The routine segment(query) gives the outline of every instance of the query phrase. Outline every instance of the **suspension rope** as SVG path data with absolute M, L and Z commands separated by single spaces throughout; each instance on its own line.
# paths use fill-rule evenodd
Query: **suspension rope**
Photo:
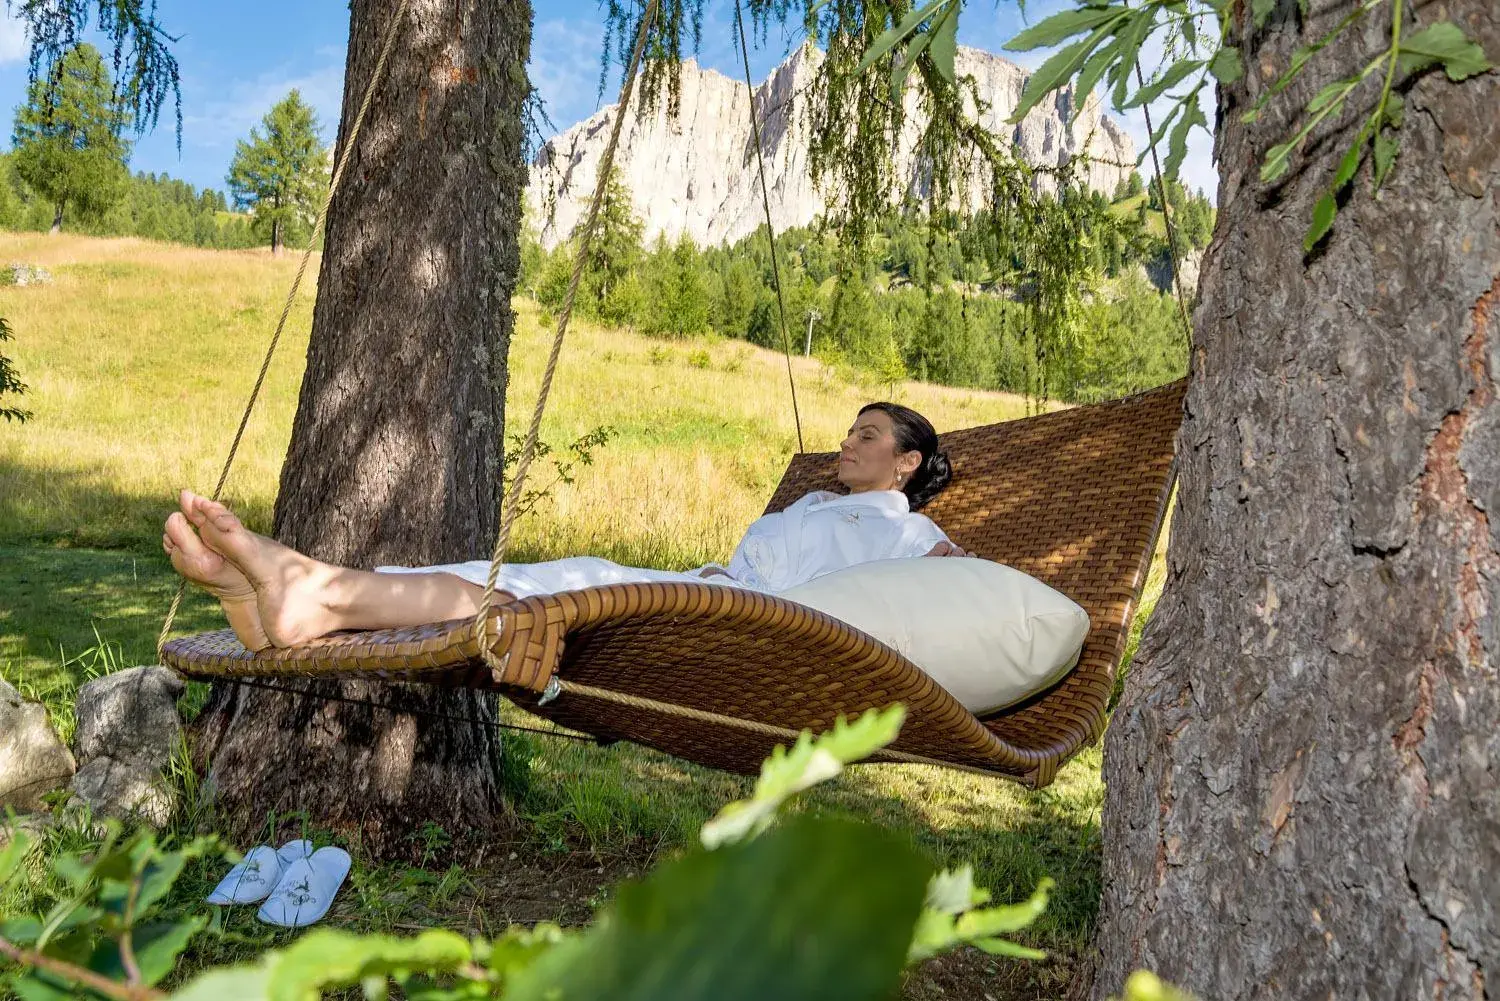
M 558 728 L 546 729 L 527 727 L 469 716 L 459 716 L 422 709 L 406 707 L 400 708 L 371 701 L 280 686 L 243 678 L 220 678 L 233 685 L 255 688 L 324 701 L 338 702 L 375 709 L 400 715 L 420 716 L 449 721 L 592 743 L 596 742 L 595 738 L 586 735 L 569 732 Z
M 512 484 L 502 506 L 501 518 L 482 601 L 474 622 L 478 650 L 486 663 L 495 671 L 503 669 L 490 649 L 487 637 L 489 619 L 500 568 L 516 515 L 526 476 L 534 456 L 545 406 L 559 359 L 561 348 L 612 169 L 615 154 L 636 76 L 649 33 L 660 6 L 660 0 L 650 0 L 641 21 L 633 52 L 622 85 L 610 138 L 600 162 L 596 185 L 574 260 L 572 271 L 538 396 Z
M 388 26 L 379 56 L 331 178 L 327 194 L 317 217 L 258 374 L 211 497 L 215 501 L 219 500 L 253 410 L 256 404 L 315 247 L 318 235 L 322 232 L 330 206 L 355 147 L 359 133 L 389 58 L 399 26 L 405 14 L 410 0 L 402 0 Z M 180 581 L 157 640 L 157 660 L 162 661 L 162 652 L 184 596 L 187 582 L 184 577 Z
M 789 337 L 785 301 L 780 275 L 766 176 L 764 154 L 759 123 L 755 107 L 755 93 L 750 71 L 747 40 L 744 28 L 741 0 L 735 0 L 735 24 L 739 38 L 747 90 L 749 116 L 759 169 L 758 173 L 769 240 L 774 283 L 777 296 L 779 321 L 796 428 L 799 453 L 806 453 L 790 356 Z
M 1171 211 L 1156 145 L 1156 140 L 1148 105 L 1143 102 L 1142 107 L 1147 128 L 1148 144 L 1154 166 L 1154 171 L 1172 260 L 1174 285 L 1182 323 L 1185 343 L 1190 350 L 1192 343 L 1192 329 L 1186 306 L 1181 277 L 1181 262 Z M 1139 88 L 1145 86 L 1138 58 L 1134 67 Z

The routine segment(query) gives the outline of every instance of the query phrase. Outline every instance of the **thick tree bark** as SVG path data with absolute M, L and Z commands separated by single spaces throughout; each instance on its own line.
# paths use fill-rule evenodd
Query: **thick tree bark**
M 273 256 L 279 256 L 282 248 L 281 229 L 282 224 L 279 218 L 275 218 L 272 222 L 271 247 L 271 252 Z
M 426 564 L 476 558 L 490 551 L 496 527 L 506 359 L 513 322 L 509 301 L 517 273 L 523 176 L 521 108 L 525 99 L 531 11 L 525 0 L 413 0 L 329 217 L 307 367 L 274 517 L 278 539 L 322 559 L 347 565 Z M 268 811 L 304 810 L 318 824 L 360 832 L 366 849 L 395 849 L 404 833 L 430 820 L 454 833 L 482 828 L 505 817 L 497 732 L 489 728 L 220 684 L 201 732 L 213 792 L 226 819 L 241 837 L 264 825 Z M 353 0 L 340 148 L 369 81 L 397 0 Z M 351 683 L 318 689 L 414 710 L 493 719 L 494 698 L 415 686 Z
M 1351 5 L 1317 2 L 1305 23 L 1290 0 L 1280 0 L 1269 24 L 1246 41 L 1247 77 L 1220 94 L 1218 231 L 1203 266 L 1191 384 L 1178 445 L 1181 476 L 1165 588 L 1105 742 L 1104 902 L 1092 961 L 1094 998 L 1117 992 L 1130 969 L 1145 967 L 1207 999 L 1485 998 L 1500 975 L 1500 527 L 1500 409 L 1494 384 L 1500 358 L 1500 77 L 1492 73 L 1457 84 L 1431 71 L 1409 91 L 1398 164 L 1378 199 L 1369 194 L 1367 163 L 1327 242 L 1305 258 L 1300 244 L 1312 210 L 1375 92 L 1367 88 L 1337 126 L 1315 135 L 1280 188 L 1266 191 L 1256 176 L 1266 150 L 1289 134 L 1290 115 L 1328 82 L 1356 70 L 1389 40 L 1389 9 L 1312 61 L 1278 111 L 1249 126 L 1239 116 L 1288 64 L 1294 48 L 1321 37 Z M 1500 11 L 1491 0 L 1455 0 L 1408 9 L 1406 33 L 1448 17 L 1495 56 L 1500 55 Z M 1250 4 L 1237 7 L 1243 36 Z
M 55 205 L 54 218 L 52 225 L 49 231 L 49 235 L 57 235 L 61 232 L 63 220 L 65 203 L 60 202 Z

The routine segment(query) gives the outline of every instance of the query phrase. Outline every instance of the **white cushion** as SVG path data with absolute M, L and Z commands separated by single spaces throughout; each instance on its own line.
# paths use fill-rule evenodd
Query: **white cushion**
M 881 640 L 918 666 L 976 715 L 1004 708 L 1052 685 L 1075 666 L 1090 625 L 1086 611 L 1068 597 L 1029 575 L 1008 566 L 973 557 L 887 559 L 854 565 L 780 592 L 781 597 L 824 612 Z

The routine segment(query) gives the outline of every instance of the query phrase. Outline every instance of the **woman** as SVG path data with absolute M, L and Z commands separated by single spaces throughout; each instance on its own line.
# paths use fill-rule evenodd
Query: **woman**
M 850 493 L 814 492 L 752 524 L 727 567 L 711 564 L 686 573 L 621 566 L 596 557 L 576 557 L 543 564 L 504 564 L 497 582 L 496 604 L 526 596 L 601 584 L 641 581 L 690 581 L 776 592 L 859 562 L 915 556 L 967 556 L 930 519 L 914 512 L 944 488 L 952 471 L 928 420 L 898 403 L 873 403 L 862 408 L 841 447 L 838 478 Z M 398 628 L 477 615 L 489 569 L 487 561 L 418 568 L 382 567 L 371 573 L 323 563 L 248 530 L 226 506 L 183 490 L 180 511 L 169 516 L 162 542 L 177 572 L 217 596 L 240 642 L 250 650 L 298 645 L 338 630 Z

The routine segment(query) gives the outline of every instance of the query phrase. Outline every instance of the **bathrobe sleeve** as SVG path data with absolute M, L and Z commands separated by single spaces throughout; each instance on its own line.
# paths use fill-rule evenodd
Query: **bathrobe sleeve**
M 726 569 L 736 580 L 758 589 L 777 589 L 795 576 L 801 555 L 800 542 L 802 519 L 810 505 L 838 496 L 828 491 L 816 491 L 805 495 L 782 511 L 765 515 L 753 522 L 737 547 Z
M 951 541 L 944 531 L 929 518 L 919 513 L 909 513 L 903 521 L 902 529 L 890 558 L 920 557 L 925 555 L 940 542 Z

